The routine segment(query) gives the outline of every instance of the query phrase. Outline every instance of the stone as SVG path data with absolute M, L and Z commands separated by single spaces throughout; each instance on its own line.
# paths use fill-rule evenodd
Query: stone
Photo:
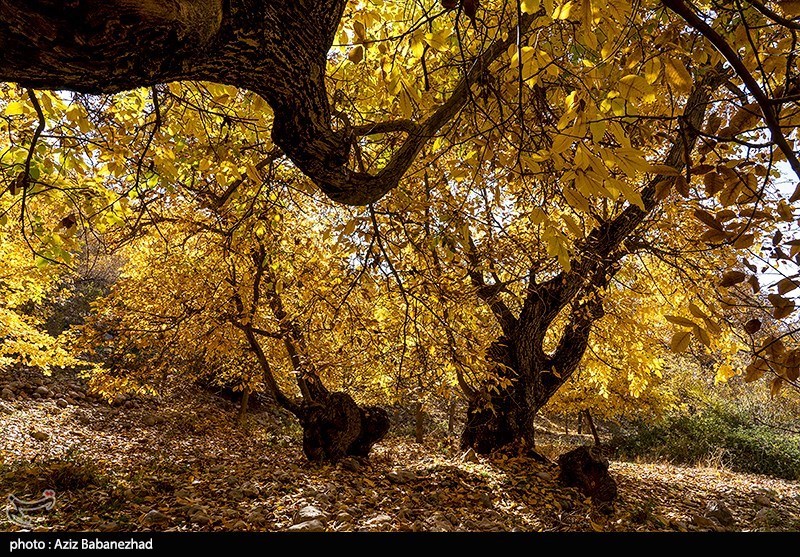
M 474 463 L 479 462 L 479 458 L 476 452 L 472 448 L 468 448 L 461 456 L 461 461 L 463 462 Z
M 360 463 L 354 458 L 350 457 L 346 457 L 340 461 L 340 465 L 343 470 L 345 470 L 356 473 L 361 471 L 362 467 Z
M 312 505 L 308 505 L 303 507 L 296 512 L 293 519 L 293 524 L 299 524 L 305 522 L 316 521 L 325 522 L 327 521 L 327 517 L 323 511 Z
M 541 471 L 535 473 L 535 476 L 540 479 L 544 481 L 550 482 L 554 480 L 554 479 L 553 475 L 547 472 Z
M 766 495 L 762 493 L 757 493 L 753 499 L 755 503 L 763 507 L 767 507 L 771 506 L 772 502 L 770 498 Z
M 602 453 L 601 448 L 596 446 L 590 447 L 582 446 L 558 456 L 558 463 L 560 470 L 558 480 L 568 486 L 578 488 L 586 495 L 591 497 L 593 503 L 602 511 L 610 512 L 618 491 L 616 481 L 608 472 L 609 462 Z
M 391 482 L 397 484 L 401 484 L 408 483 L 414 481 L 418 479 L 416 472 L 412 470 L 404 469 L 399 469 L 388 472 L 386 478 Z
M 155 509 L 153 509 L 146 514 L 144 518 L 144 522 L 148 524 L 162 524 L 170 521 L 169 517 L 165 514 Z
M 691 519 L 691 523 L 697 527 L 703 529 L 716 530 L 720 524 L 714 520 L 703 516 L 695 514 Z
M 191 516 L 191 522 L 195 524 L 202 525 L 206 525 L 210 523 L 212 519 L 204 511 L 200 511 Z
M 723 526 L 729 527 L 735 525 L 736 521 L 728 507 L 721 501 L 717 500 L 713 500 L 708 502 L 705 513 L 706 517 L 715 519 Z
M 4 388 L 0 394 L 4 400 L 13 401 L 16 397 L 14 393 L 11 389 L 7 388 Z
M 49 440 L 49 436 L 46 432 L 37 431 L 33 430 L 35 431 L 31 431 L 30 435 L 35 439 L 42 442 Z
M 69 404 L 66 399 L 61 398 L 56 401 L 56 405 L 60 408 L 65 408 L 70 405 Z
M 368 526 L 376 526 L 384 524 L 392 521 L 392 517 L 386 514 L 380 514 L 368 520 L 364 523 Z
M 148 414 L 143 418 L 143 422 L 145 426 L 152 426 L 156 425 L 157 421 L 156 417 Z
M 237 531 L 246 530 L 248 529 L 249 525 L 245 522 L 241 520 L 238 520 L 237 522 L 233 524 L 232 529 Z
M 44 398 L 49 397 L 53 394 L 51 392 L 47 387 L 43 386 L 40 386 L 36 388 L 35 393 L 39 395 Z
M 772 525 L 781 523 L 781 518 L 779 513 L 774 509 L 767 507 L 762 507 L 756 514 L 753 521 L 755 526 L 763 528 L 772 526 Z
M 318 520 L 311 520 L 304 522 L 298 523 L 288 528 L 288 531 L 299 532 L 325 532 L 325 527 L 322 521 Z

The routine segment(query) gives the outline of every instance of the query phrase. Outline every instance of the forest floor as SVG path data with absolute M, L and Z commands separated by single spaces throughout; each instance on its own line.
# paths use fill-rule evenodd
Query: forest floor
M 120 398 L 112 405 L 92 397 L 78 380 L 33 377 L 0 382 L 0 492 L 37 500 L 45 489 L 55 490 L 55 508 L 30 514 L 31 528 L 38 531 L 242 530 L 248 531 L 315 530 L 350 531 L 588 531 L 800 530 L 800 483 L 762 476 L 734 473 L 718 468 L 683 467 L 666 464 L 612 462 L 611 470 L 619 485 L 619 498 L 610 517 L 595 511 L 575 490 L 557 484 L 557 467 L 510 455 L 464 457 L 454 438 L 432 437 L 423 445 L 403 436 L 392 436 L 378 444 L 369 460 L 346 459 L 336 465 L 309 465 L 301 451 L 298 429 L 284 416 L 263 411 L 250 414 L 242 425 L 236 425 L 237 404 L 195 387 L 187 387 L 161 400 Z M 1 513 L 0 530 L 19 530 Z

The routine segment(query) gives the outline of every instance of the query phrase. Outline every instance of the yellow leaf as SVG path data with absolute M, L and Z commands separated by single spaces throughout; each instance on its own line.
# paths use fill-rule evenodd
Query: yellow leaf
M 724 228 L 711 213 L 701 209 L 695 209 L 693 215 L 699 220 L 709 227 L 716 230 L 720 231 L 724 231 Z
M 706 330 L 700 326 L 696 326 L 693 330 L 694 335 L 706 346 L 710 346 L 711 342 L 710 336 Z
M 797 288 L 798 286 L 794 281 L 789 278 L 783 278 L 777 285 L 778 293 L 782 295 L 787 293 Z
M 671 176 L 678 176 L 681 174 L 679 170 L 671 166 L 667 165 L 656 164 L 654 165 L 649 165 L 648 172 L 660 175 Z
M 675 57 L 665 57 L 663 60 L 664 68 L 668 83 L 678 92 L 687 93 L 692 89 L 692 78 L 682 61 Z
M 7 116 L 14 116 L 23 114 L 25 106 L 23 102 L 10 102 L 6 107 L 4 114 Z
M 348 58 L 352 63 L 357 64 L 363 60 L 364 56 L 364 46 L 359 44 L 348 53 Z
M 739 271 L 729 271 L 724 273 L 720 282 L 720 286 L 725 287 L 729 287 L 735 285 L 744 281 L 747 275 L 743 272 Z
M 697 323 L 689 319 L 680 316 L 672 315 L 665 315 L 665 318 L 667 321 L 677 325 L 689 327 L 698 327 Z
M 733 247 L 737 249 L 745 249 L 750 247 L 753 245 L 755 237 L 754 234 L 743 234 L 733 243 Z
M 691 332 L 685 331 L 679 331 L 674 334 L 671 340 L 670 344 L 670 348 L 673 352 L 680 353 L 686 351 L 690 343 L 691 339 Z
M 404 89 L 399 92 L 399 101 L 401 110 L 405 118 L 411 118 L 413 114 L 413 106 L 410 98 L 407 92 Z
M 737 374 L 733 367 L 726 363 L 720 366 L 717 371 L 715 378 L 715 383 L 722 383 L 726 382 Z
M 781 377 L 777 377 L 772 380 L 770 387 L 770 394 L 772 397 L 776 396 L 779 392 L 782 386 L 783 380 Z
M 568 1 L 560 6 L 556 8 L 553 13 L 552 18 L 556 20 L 564 20 L 568 19 L 571 11 L 572 5 L 572 1 Z
M 703 312 L 696 304 L 692 303 L 689 304 L 689 309 L 692 314 L 696 317 L 701 318 L 706 318 L 709 316 Z
M 763 376 L 765 372 L 761 364 L 761 360 L 757 363 L 752 363 L 748 365 L 745 371 L 745 382 L 749 383 L 757 380 Z
M 522 13 L 533 14 L 539 11 L 540 5 L 540 0 L 522 0 L 520 6 Z
M 349 235 L 353 233 L 356 227 L 357 223 L 357 219 L 351 219 L 351 220 L 347 222 L 344 228 L 343 233 L 345 235 Z
M 750 130 L 758 123 L 761 118 L 761 111 L 757 103 L 750 103 L 741 107 L 731 118 L 728 128 L 731 135 L 735 135 L 742 132 Z

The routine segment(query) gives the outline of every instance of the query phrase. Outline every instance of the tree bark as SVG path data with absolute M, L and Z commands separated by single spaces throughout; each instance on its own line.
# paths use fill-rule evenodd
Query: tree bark
M 423 409 L 424 407 L 422 402 L 418 402 L 414 404 L 415 426 L 415 441 L 421 445 L 424 441 L 424 414 Z
M 600 445 L 601 443 L 598 433 L 591 414 L 588 408 L 584 412 L 587 422 L 589 425 L 595 444 L 596 445 Z
M 332 200 L 353 205 L 371 204 L 396 186 L 424 147 L 470 100 L 470 85 L 529 28 L 537 14 L 526 14 L 502 37 L 495 40 L 477 56 L 448 99 L 424 121 L 417 123 L 407 121 L 383 122 L 334 130 L 325 82 L 327 56 L 348 0 L 39 0 L 0 0 L 0 82 L 14 82 L 26 87 L 92 93 L 112 93 L 174 81 L 201 80 L 231 85 L 258 93 L 274 111 L 273 142 Z M 351 147 L 356 137 L 389 131 L 405 133 L 406 137 L 383 168 L 373 174 L 349 168 Z
M 448 408 L 448 435 L 451 436 L 454 434 L 455 430 L 456 410 L 457 406 L 457 399 L 453 398 L 449 403 Z

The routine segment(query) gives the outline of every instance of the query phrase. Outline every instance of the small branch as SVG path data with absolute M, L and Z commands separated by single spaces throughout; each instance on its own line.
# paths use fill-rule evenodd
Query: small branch
M 145 158 L 154 138 L 161 126 L 161 115 L 157 90 L 154 85 L 151 89 L 152 100 L 153 104 L 155 117 L 154 126 L 149 136 L 144 149 L 138 161 L 135 174 L 134 187 L 138 187 L 141 175 L 143 163 Z
M 469 268 L 467 272 L 479 298 L 485 302 L 489 306 L 500 326 L 506 336 L 511 336 L 516 329 L 517 325 L 517 319 L 505 303 L 499 297 L 500 292 L 507 286 L 503 283 L 487 284 L 480 269 L 480 263 L 476 246 L 470 234 L 468 240 L 469 244 L 469 248 L 466 254 L 469 264 Z

